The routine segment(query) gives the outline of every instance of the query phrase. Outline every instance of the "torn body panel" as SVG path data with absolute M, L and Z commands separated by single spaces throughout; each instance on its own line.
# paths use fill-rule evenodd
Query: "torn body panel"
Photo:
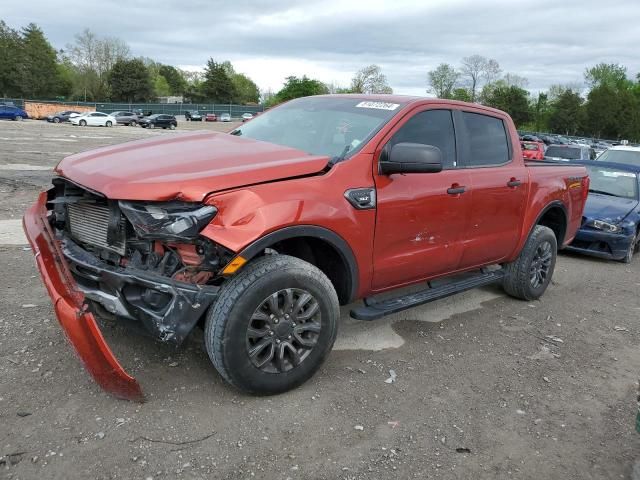
M 145 401 L 139 383 L 125 371 L 111 351 L 97 325 L 95 318 L 87 309 L 83 294 L 78 290 L 74 280 L 65 263 L 47 219 L 46 207 L 47 193 L 41 193 L 36 203 L 25 214 L 23 221 L 24 230 L 35 255 L 36 263 L 52 301 L 56 315 L 69 340 L 92 377 L 102 388 L 117 397 L 139 402 Z

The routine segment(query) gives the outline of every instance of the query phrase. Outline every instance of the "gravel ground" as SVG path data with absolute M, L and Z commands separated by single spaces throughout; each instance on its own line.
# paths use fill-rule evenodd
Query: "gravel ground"
M 227 386 L 212 367 L 202 346 L 202 334 L 197 330 L 179 351 L 109 323 L 103 324 L 104 335 L 125 367 L 139 379 L 149 399 L 145 405 L 116 400 L 101 391 L 90 379 L 63 338 L 29 250 L 15 241 L 0 245 L 0 265 L 4 266 L 0 287 L 0 478 L 21 479 L 207 479 L 386 479 L 390 478 L 489 479 L 600 479 L 629 478 L 640 451 L 640 436 L 634 432 L 636 382 L 640 371 L 640 256 L 629 265 L 564 254 L 558 260 L 554 281 L 541 301 L 526 303 L 506 297 L 499 288 L 484 288 L 371 323 L 348 320 L 345 307 L 337 346 L 317 375 L 295 391 L 268 398 L 246 396 Z M 185 129 L 229 129 L 230 125 L 181 123 L 175 132 L 147 131 L 136 127 L 84 128 L 27 121 L 0 123 L 0 234 L 18 218 L 40 189 L 49 183 L 51 166 L 70 153 L 152 135 L 174 135 Z M 394 383 L 386 383 L 392 369 L 398 375 Z

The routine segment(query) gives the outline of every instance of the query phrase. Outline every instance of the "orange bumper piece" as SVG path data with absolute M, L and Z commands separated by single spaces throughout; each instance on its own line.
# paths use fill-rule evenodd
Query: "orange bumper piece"
M 59 322 L 84 365 L 93 378 L 103 389 L 119 398 L 140 402 L 144 402 L 144 395 L 138 382 L 125 371 L 113 354 L 102 334 L 92 313 L 87 310 L 83 294 L 79 291 L 69 270 L 46 217 L 46 204 L 47 194 L 42 192 L 36 203 L 28 209 L 23 218 L 23 227 L 36 259 L 36 263 L 52 301 Z

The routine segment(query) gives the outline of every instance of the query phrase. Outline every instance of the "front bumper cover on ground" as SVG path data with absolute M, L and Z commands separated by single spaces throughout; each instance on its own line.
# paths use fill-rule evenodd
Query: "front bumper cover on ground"
M 25 232 L 34 254 L 36 263 L 52 301 L 58 320 L 78 355 L 93 378 L 102 388 L 116 397 L 141 402 L 145 399 L 139 383 L 125 371 L 113 354 L 105 340 L 85 300 L 91 298 L 106 307 L 113 306 L 116 314 L 126 317 L 136 316 L 158 338 L 175 343 L 180 343 L 217 296 L 217 287 L 202 287 L 186 284 L 171 284 L 156 282 L 143 272 L 132 274 L 122 269 L 110 268 L 71 242 L 59 243 L 48 221 L 46 208 L 47 194 L 42 192 L 37 201 L 24 215 L 23 224 Z M 122 292 L 131 287 L 162 291 L 171 299 L 162 310 L 156 310 L 129 303 Z M 94 281 L 108 287 L 110 291 L 93 288 L 86 281 Z M 82 281 L 82 285 L 78 284 L 74 274 Z

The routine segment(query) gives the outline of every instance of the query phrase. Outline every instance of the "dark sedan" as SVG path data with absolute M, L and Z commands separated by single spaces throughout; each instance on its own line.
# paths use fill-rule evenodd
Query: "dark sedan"
M 587 146 L 575 145 L 550 145 L 545 152 L 545 160 L 566 161 L 575 161 L 592 160 L 596 157 L 595 152 L 593 149 Z
M 173 130 L 177 127 L 177 122 L 176 118 L 172 115 L 162 114 L 155 114 L 145 117 L 139 120 L 139 125 L 144 128 L 162 128 L 164 129 L 169 128 Z
M 80 114 L 80 111 L 70 110 L 65 111 L 61 111 L 56 113 L 52 115 L 47 116 L 46 121 L 56 123 L 67 122 L 70 120 L 70 116 L 74 114 Z
M 608 162 L 578 162 L 586 166 L 590 177 L 589 193 L 583 214 L 582 225 L 573 241 L 566 249 L 602 258 L 617 260 L 630 263 L 634 254 L 638 249 L 640 226 L 640 167 Z

